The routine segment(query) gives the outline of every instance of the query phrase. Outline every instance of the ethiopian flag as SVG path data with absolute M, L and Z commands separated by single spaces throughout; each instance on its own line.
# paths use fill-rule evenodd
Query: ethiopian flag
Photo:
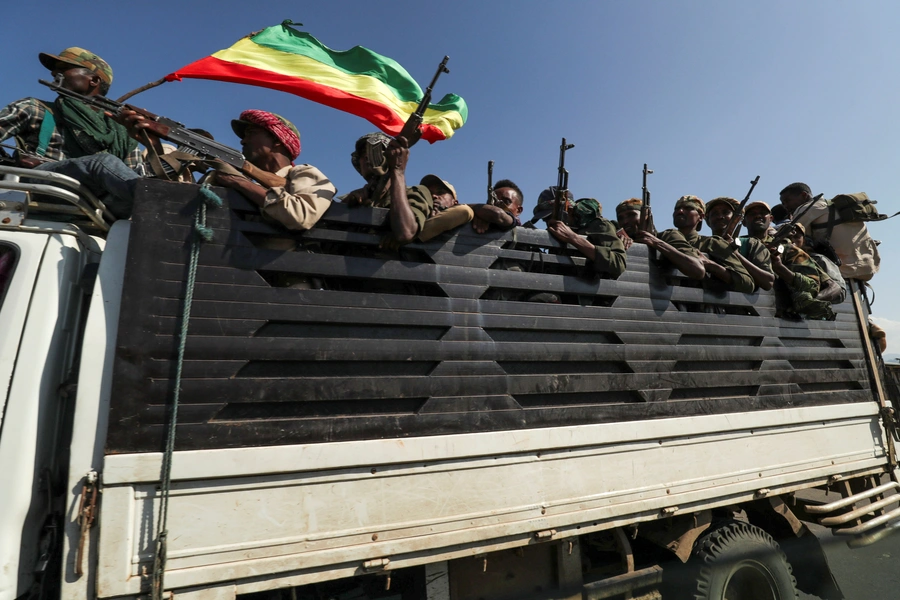
M 422 89 L 403 67 L 393 60 L 359 46 L 343 51 L 330 50 L 309 34 L 292 29 L 288 20 L 279 25 L 270 27 L 240 40 L 234 45 L 188 65 L 165 77 L 167 81 L 189 78 L 208 79 L 260 86 L 288 92 L 331 107 L 363 117 L 388 134 L 397 135 L 424 95 Z M 467 118 L 467 106 L 462 97 L 448 93 L 439 102 L 429 104 L 420 127 L 422 137 L 432 143 L 452 136 L 455 130 L 463 126 Z

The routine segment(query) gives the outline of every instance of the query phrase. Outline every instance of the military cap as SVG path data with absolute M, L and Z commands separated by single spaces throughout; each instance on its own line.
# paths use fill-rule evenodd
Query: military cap
M 85 68 L 95 74 L 106 84 L 107 88 L 112 83 L 113 77 L 113 73 L 111 68 L 108 63 L 94 53 L 79 47 L 70 47 L 61 51 L 59 55 L 55 55 L 46 53 L 39 53 L 39 60 L 43 66 L 52 71 L 56 66 L 57 62 L 61 62 Z
M 800 182 L 797 182 L 790 184 L 781 190 L 780 194 L 784 194 L 788 192 L 805 192 L 810 195 L 812 195 L 811 188 L 807 184 Z
M 800 231 L 803 235 L 806 235 L 806 230 L 803 224 L 802 224 L 798 222 L 792 226 L 792 229 L 796 229 Z
M 732 209 L 735 213 L 738 209 L 740 204 L 736 199 L 728 197 L 718 197 L 709 201 L 705 206 L 707 215 L 715 205 L 722 204 L 728 204 Z
M 766 214 L 771 214 L 771 208 L 766 202 L 760 201 L 755 201 L 747 204 L 744 210 L 745 214 L 756 208 L 761 207 L 765 208 Z
M 535 214 L 552 209 L 554 200 L 556 195 L 556 186 L 550 186 L 542 191 L 539 195 L 536 206 L 533 212 Z M 566 193 L 568 200 L 573 200 L 574 196 L 571 192 L 567 190 Z
M 705 206 L 703 201 L 699 197 L 692 195 L 684 195 L 677 200 L 674 208 L 677 209 L 682 206 L 684 206 L 688 208 L 697 210 L 701 215 L 705 215 Z
M 617 205 L 615 210 L 617 215 L 622 212 L 631 211 L 640 211 L 643 205 L 642 200 L 638 198 L 631 198 L 622 202 Z
M 459 201 L 454 187 L 448 182 L 433 174 L 428 174 L 421 179 L 420 184 L 426 186 L 433 185 L 446 188 L 451 194 L 454 200 Z

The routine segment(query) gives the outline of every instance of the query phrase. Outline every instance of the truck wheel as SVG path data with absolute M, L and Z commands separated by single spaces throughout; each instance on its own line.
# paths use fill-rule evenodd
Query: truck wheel
M 696 579 L 695 600 L 795 600 L 798 596 L 795 579 L 790 565 L 776 541 L 765 531 L 755 526 L 736 520 L 723 523 L 700 538 L 695 546 L 691 559 L 700 571 Z

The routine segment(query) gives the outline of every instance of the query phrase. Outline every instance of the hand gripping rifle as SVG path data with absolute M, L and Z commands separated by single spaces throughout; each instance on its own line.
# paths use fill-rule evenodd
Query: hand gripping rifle
M 647 186 L 647 178 L 648 174 L 652 174 L 653 170 L 647 168 L 647 163 L 644 163 L 643 168 L 642 197 L 642 202 L 639 225 L 639 231 L 645 231 L 653 233 L 652 220 L 652 215 L 650 209 L 650 204 L 651 200 L 650 193 Z
M 752 193 L 760 178 L 760 176 L 756 176 L 756 178 L 750 182 L 751 186 L 749 190 L 734 213 L 731 220 L 728 224 L 725 230 L 725 234 L 733 240 L 736 240 L 738 237 L 743 217 L 743 211 L 749 200 Z
M 569 173 L 565 168 L 565 154 L 567 150 L 574 148 L 574 144 L 567 144 L 566 139 L 562 138 L 560 149 L 558 171 L 558 179 L 555 194 L 555 202 L 551 218 L 553 220 L 558 220 L 567 221 L 569 205 L 568 198 L 568 181 Z
M 445 56 L 439 65 L 433 78 L 426 89 L 422 98 L 415 111 L 409 117 L 397 137 L 403 136 L 408 141 L 408 147 L 412 147 L 421 137 L 420 125 L 422 124 L 424 115 L 431 101 L 433 88 L 441 74 L 450 72 L 446 65 L 450 56 Z M 379 180 L 372 196 L 374 200 L 380 198 L 389 180 L 390 175 L 387 171 Z
M 487 184 L 487 205 L 498 205 L 498 199 L 494 190 L 493 189 L 493 171 L 494 161 L 489 159 L 487 170 L 488 177 Z
M 820 193 L 809 201 L 805 209 L 779 228 L 769 243 L 770 248 L 777 245 L 776 252 L 781 255 L 785 249 L 782 243 L 790 234 L 794 226 L 807 211 L 814 205 L 816 201 L 824 196 Z
M 132 105 L 120 103 L 102 96 L 86 96 L 62 87 L 59 76 L 53 83 L 39 79 L 39 82 L 63 96 L 75 99 L 115 116 L 121 115 L 125 111 L 133 111 L 145 118 L 148 125 L 146 130 L 158 137 L 188 148 L 202 159 L 209 160 L 219 160 L 233 167 L 267 187 L 276 187 L 285 185 L 285 179 L 263 170 L 247 162 L 241 152 L 188 129 L 183 124 Z

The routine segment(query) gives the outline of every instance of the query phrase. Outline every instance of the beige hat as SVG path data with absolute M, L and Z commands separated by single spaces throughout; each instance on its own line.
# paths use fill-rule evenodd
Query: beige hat
M 458 200 L 454 186 L 445 180 L 444 180 L 433 174 L 428 174 L 421 179 L 420 184 L 425 186 L 432 185 L 446 188 L 451 194 L 454 200 Z

